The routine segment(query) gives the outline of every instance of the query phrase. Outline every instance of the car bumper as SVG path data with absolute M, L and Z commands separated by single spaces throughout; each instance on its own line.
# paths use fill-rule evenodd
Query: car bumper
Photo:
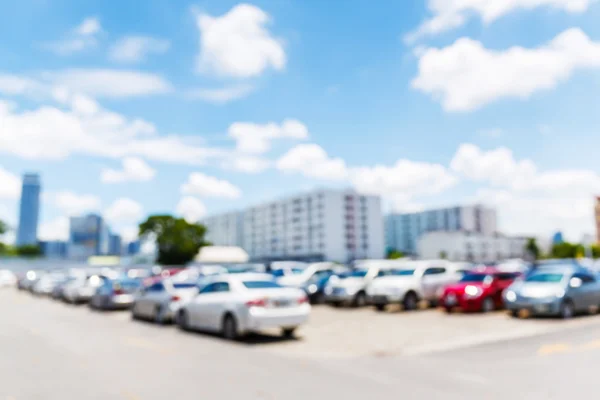
M 279 328 L 290 328 L 299 326 L 307 322 L 310 314 L 310 305 L 304 305 L 299 307 L 281 309 L 279 310 L 255 308 L 249 309 L 246 318 L 244 327 L 241 327 L 243 331 L 258 331 L 266 329 Z
M 377 294 L 369 296 L 369 302 L 374 305 L 400 304 L 403 300 L 404 296 L 400 294 Z
M 110 300 L 110 304 L 111 308 L 118 309 L 126 309 L 130 308 L 133 304 L 135 299 L 133 295 L 116 295 L 118 296 L 113 296 Z
M 325 302 L 328 303 L 332 304 L 337 303 L 348 303 L 352 302 L 356 294 L 355 293 L 351 294 L 347 293 L 337 293 L 335 294 L 330 294 L 325 296 Z
M 457 308 L 463 311 L 468 312 L 476 312 L 482 310 L 482 297 L 474 298 L 466 298 L 458 296 L 456 298 L 448 297 L 440 299 L 440 306 L 447 308 Z
M 505 307 L 511 311 L 518 311 L 525 310 L 533 315 L 556 315 L 560 313 L 560 308 L 561 300 L 557 299 L 558 300 L 543 300 L 535 301 L 531 302 L 519 301 L 507 303 Z

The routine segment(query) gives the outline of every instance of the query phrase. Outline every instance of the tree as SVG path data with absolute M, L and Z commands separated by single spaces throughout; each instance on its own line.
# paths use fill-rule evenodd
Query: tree
M 541 253 L 535 238 L 529 238 L 525 247 L 526 252 L 535 260 L 539 259 Z
M 1 235 L 5 234 L 8 230 L 8 226 L 1 220 L 0 221 L 0 235 Z
M 389 249 L 387 253 L 387 254 L 386 258 L 391 260 L 403 258 L 404 256 L 405 255 L 401 252 L 395 249 Z
M 175 218 L 169 215 L 158 215 L 156 216 L 151 216 L 144 222 L 139 225 L 139 232 L 140 236 L 152 234 L 156 235 L 156 242 L 158 249 L 158 263 L 165 265 L 183 265 L 193 260 L 198 253 L 201 247 L 208 245 L 204 238 L 207 229 L 202 225 L 198 224 L 191 224 L 181 218 Z
M 551 252 L 552 258 L 562 259 L 567 258 L 575 258 L 580 250 L 581 245 L 577 245 L 567 242 L 557 243 L 557 244 L 553 245 Z
M 600 246 L 599 244 L 595 244 L 593 245 L 592 246 L 592 254 L 593 258 L 600 258 Z
M 445 251 L 440 251 L 439 256 L 440 259 L 444 260 L 448 258 L 448 253 Z
M 36 245 L 24 245 L 16 248 L 17 255 L 25 257 L 38 257 L 42 255 L 42 252 L 40 246 Z

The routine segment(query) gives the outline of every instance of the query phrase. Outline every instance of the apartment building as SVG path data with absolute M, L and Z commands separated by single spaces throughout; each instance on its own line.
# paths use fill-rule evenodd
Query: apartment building
M 385 228 L 386 248 L 400 251 L 407 254 L 415 255 L 419 252 L 417 248 L 419 238 L 425 233 L 438 231 L 451 232 L 464 231 L 478 233 L 485 235 L 493 235 L 497 229 L 497 219 L 496 210 L 480 205 L 472 205 L 421 211 L 423 212 L 387 215 L 385 221 Z
M 343 262 L 365 258 L 382 258 L 384 254 L 384 243 L 383 220 L 381 209 L 381 201 L 380 197 L 362 195 L 353 190 L 338 190 L 322 189 L 303 194 L 263 203 L 246 209 L 239 213 L 230 213 L 207 218 L 202 221 L 208 228 L 208 240 L 217 245 L 235 245 L 245 248 L 252 260 L 261 261 L 285 260 L 289 259 L 311 261 L 329 260 Z M 232 224 L 232 215 L 237 215 L 237 220 L 237 224 Z

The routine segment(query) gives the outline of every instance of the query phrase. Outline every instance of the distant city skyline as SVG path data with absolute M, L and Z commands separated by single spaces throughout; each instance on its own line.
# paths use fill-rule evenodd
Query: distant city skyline
M 27 173 L 23 175 L 19 213 L 19 221 L 17 229 L 16 246 L 37 245 L 38 241 L 38 229 L 40 209 L 41 182 L 39 174 L 33 173 Z

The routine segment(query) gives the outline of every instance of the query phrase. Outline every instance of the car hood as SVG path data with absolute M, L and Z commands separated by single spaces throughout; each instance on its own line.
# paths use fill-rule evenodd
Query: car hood
M 289 276 L 279 277 L 276 282 L 283 286 L 296 287 L 300 287 L 304 285 L 307 281 L 306 277 L 302 275 L 293 275 Z
M 539 298 L 543 298 L 547 297 L 554 296 L 562 289 L 563 289 L 563 285 L 556 283 L 548 284 L 550 283 L 522 283 L 515 287 L 512 288 L 517 294 L 524 297 Z
M 378 287 L 405 287 L 413 285 L 418 280 L 413 276 L 390 276 L 388 277 L 381 277 L 376 279 L 371 283 L 371 287 L 377 288 Z

